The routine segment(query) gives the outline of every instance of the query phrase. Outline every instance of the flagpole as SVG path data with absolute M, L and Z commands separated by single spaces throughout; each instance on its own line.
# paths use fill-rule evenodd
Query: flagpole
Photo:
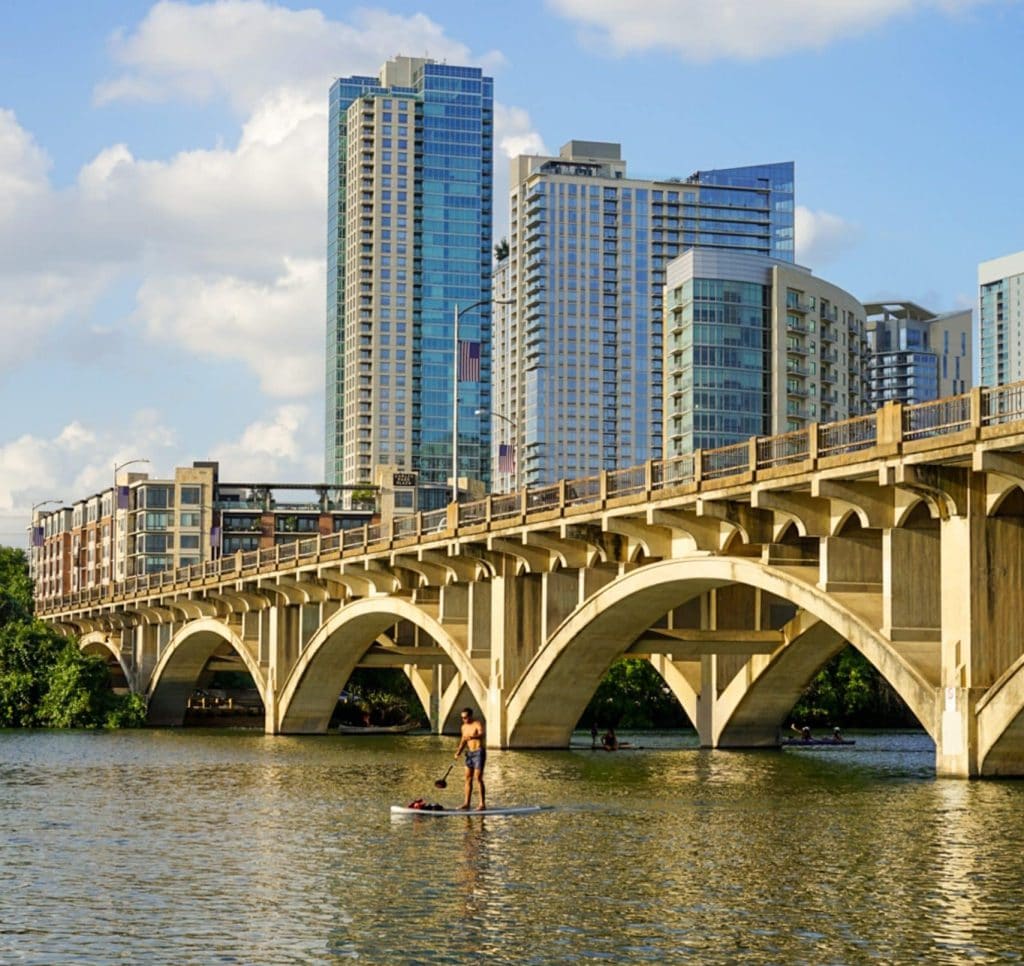
M 496 304 L 509 305 L 515 302 L 511 299 L 481 299 L 460 310 L 458 304 L 454 304 L 453 385 L 452 478 L 452 502 L 458 503 L 458 418 L 460 361 L 461 351 L 459 336 L 460 317 L 464 314 L 483 305 Z M 477 347 L 476 373 L 473 380 L 480 382 L 482 378 L 480 371 L 482 364 L 480 354 L 483 341 L 481 337 Z

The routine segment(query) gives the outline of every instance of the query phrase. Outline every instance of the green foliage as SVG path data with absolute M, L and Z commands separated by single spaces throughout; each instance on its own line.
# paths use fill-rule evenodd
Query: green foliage
M 47 625 L 32 618 L 32 589 L 25 553 L 0 547 L 0 727 L 110 727 L 142 724 L 145 718 L 145 702 L 140 696 L 115 694 L 111 689 L 109 673 L 102 658 L 83 655 L 75 641 L 63 637 Z
M 40 707 L 42 699 L 48 688 L 48 678 L 61 653 L 70 645 L 68 641 L 39 621 L 18 620 L 0 626 L 0 727 L 31 727 L 45 724 Z
M 29 574 L 27 557 L 23 550 L 0 546 L 0 628 L 10 622 L 31 620 L 33 613 L 33 590 Z
M 625 658 L 614 663 L 605 676 L 584 712 L 579 724 L 585 728 L 596 722 L 599 728 L 614 727 L 641 729 L 686 727 L 690 724 L 677 700 L 648 661 L 637 658 Z
M 370 725 L 378 726 L 400 724 L 410 721 L 426 724 L 427 720 L 417 696 L 407 676 L 401 670 L 383 668 L 379 669 L 356 669 L 346 686 L 349 699 L 337 705 L 333 722 L 357 726 Z
M 918 723 L 907 706 L 880 674 L 856 649 L 848 646 L 820 670 L 793 710 L 793 720 L 799 724 L 880 727 L 912 726 Z
M 500 241 L 494 244 L 493 249 L 495 260 L 500 262 L 509 256 L 510 250 L 509 241 L 507 237 L 503 237 Z

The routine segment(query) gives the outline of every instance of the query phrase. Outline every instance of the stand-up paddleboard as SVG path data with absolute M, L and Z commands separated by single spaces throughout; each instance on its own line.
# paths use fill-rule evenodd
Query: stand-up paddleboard
M 484 810 L 470 809 L 436 809 L 414 808 L 404 806 L 392 805 L 390 809 L 392 815 L 435 817 L 470 816 L 504 816 L 530 814 L 540 812 L 552 806 L 530 805 L 489 808 Z

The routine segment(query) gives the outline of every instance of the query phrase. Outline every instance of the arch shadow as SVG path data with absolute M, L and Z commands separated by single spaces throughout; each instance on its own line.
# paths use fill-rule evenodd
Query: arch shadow
M 223 644 L 227 643 L 241 659 L 252 678 L 265 708 L 270 707 L 269 684 L 261 667 L 241 640 L 221 620 L 208 617 L 189 622 L 173 636 L 161 654 L 151 676 L 148 691 L 147 723 L 156 726 L 178 726 L 183 723 L 188 701 L 208 661 Z
M 280 694 L 274 731 L 284 734 L 316 734 L 325 732 L 340 691 L 362 657 L 378 637 L 390 626 L 400 621 L 408 621 L 430 636 L 453 663 L 481 709 L 486 708 L 487 689 L 479 673 L 456 641 L 441 623 L 409 601 L 402 598 L 375 596 L 355 600 L 334 613 L 314 634 L 291 671 Z

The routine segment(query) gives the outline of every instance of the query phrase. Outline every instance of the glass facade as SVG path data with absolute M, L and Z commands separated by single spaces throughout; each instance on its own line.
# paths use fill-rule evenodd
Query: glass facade
M 501 414 L 510 414 L 522 441 L 519 484 L 540 485 L 638 464 L 663 456 L 664 406 L 663 293 L 668 263 L 690 247 L 767 255 L 792 263 L 794 166 L 791 162 L 694 173 L 688 180 L 648 181 L 628 178 L 617 143 L 569 141 L 557 158 L 523 157 L 513 162 L 509 263 L 510 289 L 518 304 L 503 321 L 516 336 L 512 344 L 501 338 L 497 369 L 515 373 L 515 384 L 503 385 L 494 403 Z M 730 392 L 762 392 L 746 385 L 747 373 L 742 386 L 730 387 Z M 729 423 L 743 421 L 741 405 Z
M 873 410 L 889 402 L 915 404 L 965 392 L 971 384 L 970 311 L 963 311 L 938 315 L 914 303 L 893 301 L 885 303 L 870 303 L 866 306 L 867 320 L 869 401 Z
M 709 449 L 746 441 L 751 436 L 770 433 L 771 401 L 771 286 L 751 282 L 697 278 L 687 281 L 672 292 L 669 309 L 672 385 L 668 388 L 674 399 L 672 436 L 682 436 L 681 453 L 698 448 Z
M 791 161 L 767 164 L 696 172 L 687 183 L 700 186 L 696 207 L 684 209 L 684 238 L 689 246 L 729 249 L 764 254 L 783 261 L 794 262 L 794 165 Z
M 421 510 L 442 506 L 450 499 L 456 309 L 465 310 L 460 322 L 460 338 L 481 343 L 479 381 L 458 384 L 460 425 L 474 428 L 459 439 L 459 474 L 490 483 L 489 426 L 478 427 L 473 411 L 490 408 L 490 290 L 492 223 L 493 83 L 479 69 L 440 64 L 416 58 L 397 58 L 383 67 L 381 78 L 352 77 L 338 80 L 331 88 L 328 234 L 326 472 L 329 482 L 371 483 L 376 466 L 385 464 L 417 473 Z

